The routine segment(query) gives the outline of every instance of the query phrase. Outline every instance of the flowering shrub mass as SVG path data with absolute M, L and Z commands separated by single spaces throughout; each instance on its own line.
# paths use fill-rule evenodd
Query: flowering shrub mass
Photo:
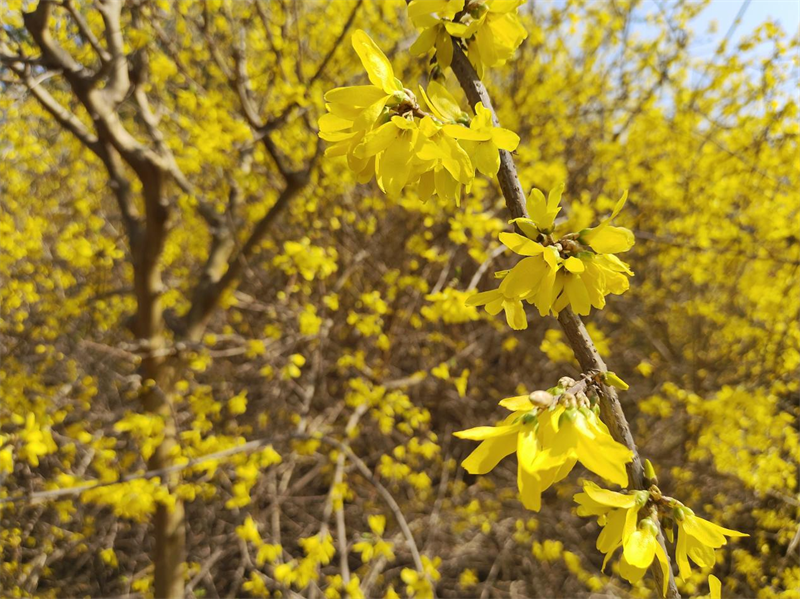
M 221 0 L 8 0 L 0 5 L 0 590 L 10 597 L 407 597 L 800 597 L 798 502 L 800 355 L 798 110 L 793 67 L 800 41 L 779 19 L 758 22 L 748 1 L 717 31 L 708 22 L 710 1 L 343 0 L 248 2 Z

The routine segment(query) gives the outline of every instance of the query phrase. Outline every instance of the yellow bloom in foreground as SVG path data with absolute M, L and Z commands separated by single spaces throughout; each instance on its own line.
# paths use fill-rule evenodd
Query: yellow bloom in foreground
M 525 0 L 486 0 L 474 7 L 469 16 L 473 18 L 465 23 L 446 23 L 446 28 L 451 35 L 468 40 L 468 55 L 479 76 L 483 76 L 484 68 L 502 65 L 511 58 L 518 47 L 527 36 L 527 32 L 521 24 L 517 12 L 518 7 L 523 4 Z
M 681 578 L 686 580 L 692 572 L 688 557 L 702 568 L 711 568 L 715 563 L 715 557 L 714 550 L 728 543 L 726 537 L 746 537 L 750 535 L 719 526 L 702 518 L 695 516 L 692 510 L 684 506 L 679 506 L 674 509 L 679 530 L 676 547 L 676 558 Z
M 560 266 L 560 258 L 555 248 L 549 248 L 515 233 L 500 233 L 500 241 L 517 253 L 526 257 L 511 269 L 504 277 L 498 289 L 479 293 L 467 299 L 467 306 L 476 306 L 485 305 L 489 314 L 496 315 L 501 309 L 505 311 L 508 324 L 515 330 L 527 329 L 527 319 L 522 303 L 523 299 L 537 306 L 542 316 L 548 314 L 557 296 L 554 292 L 556 288 L 557 271 Z
M 492 112 L 480 102 L 475 106 L 475 115 L 470 124 L 469 128 L 459 125 L 451 124 L 444 125 L 443 129 L 445 133 L 455 139 L 461 140 L 461 144 L 478 170 L 487 176 L 492 177 L 498 173 L 500 165 L 499 149 L 514 151 L 518 146 L 520 139 L 518 135 L 510 130 L 494 126 L 492 118 Z
M 603 569 L 617 548 L 623 547 L 623 554 L 620 561 L 620 574 L 632 583 L 638 582 L 656 557 L 659 561 L 664 575 L 664 593 L 666 588 L 669 571 L 669 563 L 664 550 L 657 538 L 658 528 L 653 519 L 645 518 L 637 523 L 639 512 L 647 503 L 650 498 L 649 491 L 638 491 L 619 493 L 602 489 L 592 482 L 584 482 L 584 492 L 574 495 L 578 507 L 577 512 L 579 516 L 595 516 L 603 528 L 597 540 L 596 547 L 605 555 Z M 694 515 L 693 511 L 671 498 L 659 498 L 660 505 L 671 505 L 679 528 L 675 554 L 681 577 L 685 580 L 692 574 L 687 556 L 703 568 L 712 568 L 715 562 L 714 550 L 726 544 L 726 537 L 744 537 L 749 535 L 721 527 Z M 720 597 L 720 585 L 717 577 L 709 577 L 712 597 Z
M 657 537 L 658 529 L 656 524 L 648 517 L 639 522 L 637 529 L 623 541 L 623 555 L 620 561 L 620 574 L 627 580 L 633 584 L 637 583 L 642 578 L 653 561 L 654 557 L 658 559 L 662 571 L 663 585 L 661 594 L 665 596 L 669 578 L 669 559 L 664 549 L 658 541 Z
M 450 66 L 453 54 L 452 38 L 446 28 L 444 19 L 451 20 L 464 6 L 464 0 L 412 0 L 408 6 L 408 13 L 415 27 L 423 30 L 410 49 L 411 55 L 418 55 L 426 53 L 432 48 L 436 48 L 436 59 L 440 67 L 444 69 Z
M 512 220 L 525 235 L 514 233 L 500 233 L 500 239 L 509 249 L 525 257 L 510 270 L 496 275 L 504 278 L 497 292 L 485 292 L 469 299 L 468 305 L 486 305 L 487 313 L 496 314 L 504 308 L 509 325 L 516 329 L 527 327 L 527 320 L 521 305 L 522 300 L 535 305 L 542 316 L 549 314 L 556 315 L 568 306 L 579 315 L 589 315 L 591 308 L 600 309 L 605 307 L 607 294 L 623 294 L 629 287 L 628 277 L 634 275 L 627 264 L 612 253 L 604 252 L 628 251 L 635 241 L 630 230 L 609 225 L 625 204 L 627 193 L 618 201 L 611 216 L 595 228 L 564 235 L 556 241 L 552 234 L 564 185 L 554 187 L 547 198 L 535 188 L 528 199 L 527 208 L 530 216 Z
M 624 206 L 627 200 L 627 190 L 617 203 L 610 217 L 601 222 L 598 226 L 584 230 L 580 233 L 580 237 L 581 242 L 590 246 L 597 254 L 611 254 L 628 251 L 634 245 L 635 241 L 633 233 L 627 228 L 611 226 L 611 221 L 617 216 Z
M 590 470 L 609 481 L 625 486 L 628 481 L 624 464 L 632 460 L 632 452 L 612 439 L 606 427 L 590 409 L 559 406 L 544 408 L 534 404 L 528 395 L 505 398 L 500 405 L 514 412 L 497 426 L 482 426 L 454 433 L 457 438 L 481 441 L 480 445 L 463 461 L 462 466 L 471 474 L 487 474 L 505 457 L 516 451 L 518 462 L 518 485 L 522 502 L 528 509 L 539 510 L 541 506 L 541 493 L 550 486 L 566 477 L 578 460 Z
M 401 82 L 395 78 L 391 64 L 374 42 L 363 30 L 357 30 L 350 39 L 368 75 L 371 84 L 338 88 L 328 91 L 324 97 L 328 113 L 319 118 L 320 137 L 332 144 L 326 151 L 326 156 L 338 156 L 347 155 L 349 168 L 356 173 L 360 182 L 367 182 L 374 173 L 374 156 L 356 157 L 353 150 L 360 144 L 366 133 L 373 128 L 389 102 L 399 102 L 405 95 Z
M 584 482 L 584 493 L 575 494 L 574 498 L 579 506 L 577 512 L 579 516 L 597 516 L 599 524 L 603 527 L 596 544 L 597 549 L 605 554 L 603 569 L 619 546 L 623 548 L 623 554 L 620 560 L 620 574 L 632 584 L 640 581 L 652 563 L 654 558 L 658 559 L 664 578 L 664 592 L 665 594 L 669 571 L 669 559 L 657 538 L 658 527 L 649 517 L 638 521 L 639 510 L 647 503 L 649 495 L 648 491 L 637 491 L 630 493 L 619 493 L 603 489 L 591 482 Z

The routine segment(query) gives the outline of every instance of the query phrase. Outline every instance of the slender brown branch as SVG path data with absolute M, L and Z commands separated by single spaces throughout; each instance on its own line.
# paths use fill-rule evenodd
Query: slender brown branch
M 112 56 L 103 48 L 98 39 L 94 34 L 83 16 L 76 7 L 73 0 L 64 0 L 63 5 L 69 13 L 76 24 L 81 36 L 94 50 L 100 58 L 103 63 L 107 63 L 112 60 Z
M 304 84 L 307 91 L 321 77 L 330 61 L 352 25 L 364 0 L 357 0 L 340 33 L 310 79 Z M 299 105 L 299 101 L 293 101 L 282 110 L 280 114 L 270 119 L 263 127 L 263 131 L 270 131 L 282 125 Z
M 600 382 L 598 384 L 601 415 L 613 438 L 627 447 L 633 454 L 633 460 L 627 467 L 631 485 L 637 489 L 644 489 L 648 487 L 639 455 L 628 424 L 615 390 Z M 569 307 L 559 313 L 558 319 L 570 345 L 584 372 L 594 371 L 607 372 L 606 366 L 596 349 L 582 321 Z M 474 106 L 479 102 L 492 112 L 494 126 L 500 125 L 486 89 L 465 54 L 455 41 L 452 68 L 470 103 Z M 512 154 L 500 149 L 500 169 L 498 173 L 498 180 L 509 211 L 514 218 L 527 216 L 525 193 L 518 177 Z M 680 595 L 670 568 L 666 598 L 679 599 Z M 655 562 L 651 568 L 660 593 L 663 585 L 663 577 L 659 566 Z M 666 552 L 666 545 L 659 525 L 658 540 Z
M 204 277 L 194 290 L 191 307 L 186 317 L 186 335 L 189 340 L 195 341 L 199 339 L 212 312 L 222 294 L 239 276 L 247 260 L 261 242 L 277 217 L 294 196 L 298 194 L 308 181 L 308 174 L 291 179 L 267 213 L 254 227 L 247 240 L 240 250 L 229 259 L 226 265 L 222 263 L 207 266 Z

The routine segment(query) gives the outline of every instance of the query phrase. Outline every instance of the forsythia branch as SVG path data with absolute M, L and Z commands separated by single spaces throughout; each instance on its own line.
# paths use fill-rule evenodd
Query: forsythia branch
M 599 403 L 603 420 L 607 425 L 614 440 L 626 446 L 633 454 L 633 459 L 627 466 L 632 485 L 636 489 L 646 490 L 647 486 L 642 464 L 626 418 L 615 391 L 603 383 L 599 383 Z M 568 307 L 560 312 L 558 320 L 583 371 L 593 371 L 606 372 L 606 367 L 580 318 Z M 453 43 L 453 58 L 451 66 L 472 107 L 480 103 L 491 112 L 494 126 L 500 125 L 487 90 L 468 59 L 457 43 Z M 526 200 L 511 152 L 500 149 L 500 168 L 497 176 L 507 206 L 512 218 L 527 217 Z M 680 598 L 670 566 L 666 598 L 671 599 Z M 659 567 L 654 564 L 652 570 L 658 587 L 662 588 L 663 576 Z M 657 540 L 666 553 L 666 547 L 663 535 L 659 526 Z

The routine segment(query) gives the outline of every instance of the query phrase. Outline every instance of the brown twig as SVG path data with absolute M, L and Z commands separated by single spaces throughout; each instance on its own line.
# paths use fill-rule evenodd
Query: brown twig
M 632 451 L 633 459 L 627 468 L 631 484 L 634 488 L 643 490 L 647 488 L 642 464 L 626 418 L 614 389 L 599 381 L 598 386 L 601 415 L 613 438 Z M 597 351 L 582 321 L 568 306 L 559 315 L 558 320 L 583 371 L 607 372 L 607 367 Z M 472 107 L 480 102 L 491 112 L 494 125 L 499 127 L 499 121 L 494 110 L 489 94 L 462 49 L 454 42 L 454 54 L 451 66 Z M 500 167 L 497 177 L 508 209 L 513 218 L 527 217 L 525 194 L 518 176 L 512 154 L 500 149 Z M 680 595 L 670 568 L 666 598 L 679 599 Z M 660 592 L 664 580 L 660 568 L 655 563 L 651 568 Z M 666 553 L 666 545 L 659 525 L 658 539 Z

